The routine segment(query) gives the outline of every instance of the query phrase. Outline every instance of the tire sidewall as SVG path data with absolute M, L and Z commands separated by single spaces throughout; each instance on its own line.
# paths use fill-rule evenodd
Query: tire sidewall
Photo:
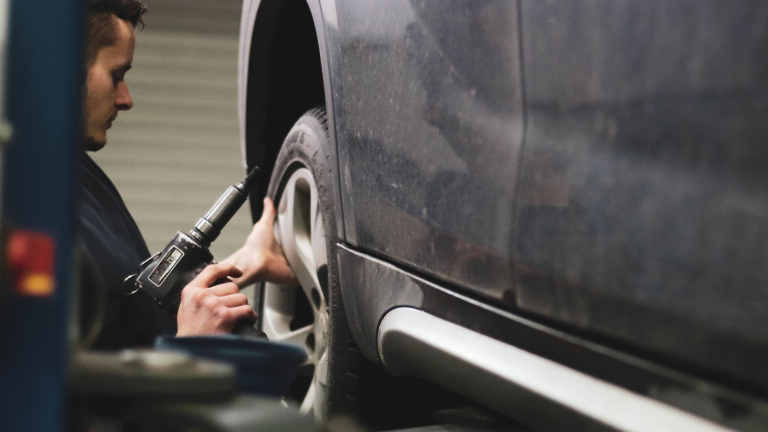
M 280 205 L 276 198 L 281 196 L 285 187 L 293 172 L 300 168 L 306 168 L 311 172 L 316 184 L 325 233 L 328 262 L 328 292 L 324 293 L 328 301 L 329 327 L 325 332 L 325 344 L 328 355 L 327 407 L 314 407 L 321 410 L 321 418 L 340 409 L 335 402 L 340 394 L 348 392 L 348 387 L 336 381 L 340 373 L 338 363 L 336 353 L 344 350 L 344 344 L 352 343 L 340 294 L 336 247 L 338 240 L 336 225 L 336 216 L 334 211 L 337 198 L 333 192 L 333 175 L 337 174 L 331 155 L 330 141 L 327 130 L 326 114 L 324 109 L 313 109 L 302 116 L 289 131 L 279 153 L 271 177 L 267 195 L 274 201 L 276 208 Z M 262 301 L 259 306 L 260 316 L 264 316 L 263 311 L 263 284 L 262 287 Z

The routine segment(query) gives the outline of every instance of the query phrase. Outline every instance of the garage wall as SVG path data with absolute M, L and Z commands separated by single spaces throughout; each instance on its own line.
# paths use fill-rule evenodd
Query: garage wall
M 126 79 L 134 101 L 134 109 L 120 113 L 109 134 L 107 147 L 92 156 L 114 182 L 136 220 L 152 252 L 162 249 L 178 230 L 188 231 L 229 185 L 241 180 L 244 175 L 239 144 L 237 117 L 237 55 L 241 2 L 237 0 L 148 0 L 149 12 L 145 17 L 146 27 L 137 32 L 136 52 L 133 67 Z M 249 210 L 246 203 L 211 248 L 216 259 L 222 259 L 241 245 L 251 226 Z

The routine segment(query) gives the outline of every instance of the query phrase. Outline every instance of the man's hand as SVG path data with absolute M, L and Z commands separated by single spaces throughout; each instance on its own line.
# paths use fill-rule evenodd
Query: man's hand
M 247 302 L 246 296 L 239 292 L 238 286 L 231 282 L 212 286 L 217 280 L 229 277 L 239 277 L 243 274 L 237 268 L 230 264 L 217 264 L 207 266 L 198 276 L 183 289 L 181 296 L 181 301 L 177 316 L 178 331 L 176 336 L 187 336 L 211 334 L 227 334 L 231 332 L 236 322 L 241 319 L 255 321 L 257 316 Z
M 243 270 L 243 276 L 233 280 L 239 287 L 244 287 L 252 283 L 264 281 L 287 285 L 298 285 L 298 281 L 288 264 L 274 235 L 274 223 L 276 212 L 271 199 L 265 197 L 263 214 L 260 219 L 254 226 L 244 245 L 235 253 L 223 261 L 234 265 Z

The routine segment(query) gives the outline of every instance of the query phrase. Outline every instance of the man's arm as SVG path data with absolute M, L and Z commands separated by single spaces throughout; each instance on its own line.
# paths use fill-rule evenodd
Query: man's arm
M 244 245 L 237 251 L 221 263 L 207 266 L 201 274 L 186 286 L 182 292 L 181 302 L 177 316 L 178 329 L 177 336 L 187 336 L 209 334 L 230 334 L 236 322 L 241 319 L 255 321 L 257 316 L 248 304 L 246 296 L 239 292 L 239 287 L 244 287 L 252 283 L 266 281 L 282 284 L 299 284 L 290 268 L 274 235 L 274 221 L 276 213 L 272 201 L 265 197 L 263 214 L 260 219 L 254 226 Z M 216 281 L 228 277 L 232 282 L 212 286 Z
M 267 281 L 287 285 L 298 285 L 298 281 L 288 264 L 284 256 L 281 248 L 274 236 L 274 221 L 277 213 L 270 198 L 264 198 L 264 208 L 261 218 L 254 226 L 244 245 L 229 257 L 221 262 L 233 265 L 242 271 L 243 275 L 233 280 L 241 288 L 257 282 Z

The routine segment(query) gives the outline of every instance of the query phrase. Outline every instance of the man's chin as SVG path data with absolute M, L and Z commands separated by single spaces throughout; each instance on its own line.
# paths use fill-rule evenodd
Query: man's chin
M 97 151 L 102 149 L 106 144 L 106 140 L 100 140 L 93 138 L 95 137 L 86 136 L 83 141 L 83 150 L 88 151 Z

